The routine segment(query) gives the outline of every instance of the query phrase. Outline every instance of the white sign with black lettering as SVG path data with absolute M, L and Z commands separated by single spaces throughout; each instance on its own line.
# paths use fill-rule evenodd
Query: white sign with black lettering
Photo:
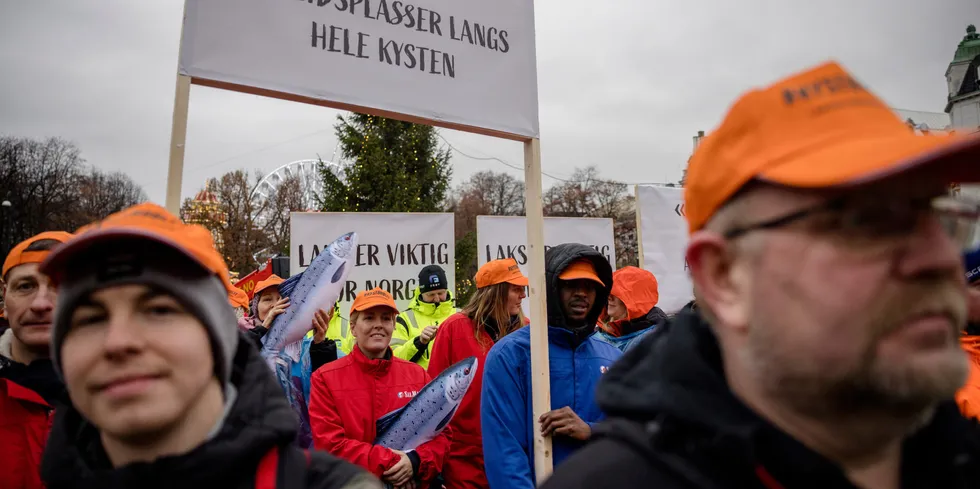
M 423 118 L 436 123 L 460 124 L 525 137 L 538 137 L 539 129 L 533 1 L 525 0 L 186 0 L 179 71 L 200 83 L 256 93 L 311 102 L 333 102 Z
M 489 261 L 511 257 L 515 259 L 525 275 L 529 274 L 528 265 L 526 218 L 518 216 L 477 216 L 478 264 L 481 266 Z M 580 243 L 593 247 L 607 259 L 614 271 L 616 267 L 616 262 L 613 219 L 604 218 L 581 218 L 548 217 L 544 219 L 544 241 L 546 250 L 556 245 L 566 243 Z M 524 313 L 529 314 L 527 300 L 524 304 Z
M 407 308 L 418 285 L 418 274 L 424 266 L 435 264 L 445 269 L 449 291 L 455 291 L 455 271 L 454 216 L 450 213 L 315 213 L 291 213 L 290 258 L 290 273 L 295 274 L 306 269 L 314 257 L 335 239 L 348 231 L 358 233 L 359 242 L 354 261 L 354 267 L 349 273 L 346 286 L 341 298 L 341 310 L 345 318 L 357 293 L 379 286 L 391 293 L 400 309 Z
M 688 227 L 684 213 L 683 188 L 652 186 L 636 186 L 636 204 L 639 209 L 640 220 L 638 237 L 643 254 L 642 259 L 642 267 L 653 273 L 657 279 L 660 299 L 658 306 L 666 312 L 676 312 L 693 298 L 692 286 L 685 257 L 688 240 Z

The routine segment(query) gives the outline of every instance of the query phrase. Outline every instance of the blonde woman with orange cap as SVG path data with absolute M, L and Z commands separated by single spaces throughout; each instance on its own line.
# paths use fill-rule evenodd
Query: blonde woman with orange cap
M 445 489 L 489 489 L 484 466 L 480 418 L 480 403 L 483 368 L 488 351 L 498 340 L 528 323 L 521 308 L 528 281 L 513 258 L 489 261 L 479 269 L 475 277 L 477 291 L 463 310 L 447 318 L 440 326 L 429 363 L 428 372 L 431 377 L 435 377 L 454 364 L 469 357 L 477 357 L 476 375 L 450 424 L 454 434 L 452 446 L 443 471 Z
M 612 345 L 625 352 L 639 343 L 646 334 L 667 323 L 668 319 L 666 313 L 657 306 L 659 300 L 658 281 L 652 272 L 629 265 L 614 272 L 612 288 L 606 309 L 600 317 L 600 328 L 595 337 Z
M 249 312 L 249 298 L 246 292 L 238 287 L 233 286 L 229 288 L 229 302 L 235 310 L 236 317 L 241 321 Z
M 390 346 L 398 309 L 391 295 L 382 289 L 376 288 L 358 294 L 351 308 L 350 319 L 356 344 L 350 354 L 317 370 L 312 376 L 309 412 L 315 447 L 359 465 L 396 488 L 426 487 L 441 471 L 450 447 L 452 430 L 448 427 L 432 440 L 407 453 L 372 444 L 377 436 L 376 423 L 379 418 L 406 405 L 431 379 L 420 365 L 394 357 Z

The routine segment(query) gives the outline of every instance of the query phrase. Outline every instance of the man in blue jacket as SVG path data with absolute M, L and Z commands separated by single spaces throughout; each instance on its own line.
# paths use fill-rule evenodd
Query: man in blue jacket
M 618 349 L 593 337 L 597 318 L 606 306 L 612 283 L 612 270 L 605 258 L 590 247 L 580 244 L 562 244 L 546 251 L 547 304 L 552 410 L 541 417 L 543 434 L 553 437 L 553 458 L 556 466 L 591 438 L 593 425 L 604 418 L 593 397 L 601 375 L 622 355 Z M 530 374 L 530 327 L 541 327 L 533 317 L 531 324 L 499 340 L 488 354 L 484 371 L 481 401 L 481 419 L 485 465 L 491 489 L 534 489 L 532 389 Z

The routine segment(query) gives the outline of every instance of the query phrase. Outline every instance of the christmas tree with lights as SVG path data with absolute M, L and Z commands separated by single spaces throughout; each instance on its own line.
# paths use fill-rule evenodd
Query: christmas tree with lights
M 323 190 L 318 199 L 322 211 L 335 212 L 441 212 L 450 183 L 452 171 L 449 162 L 449 150 L 439 150 L 435 127 L 361 114 L 353 113 L 345 117 L 339 116 L 335 128 L 346 163 L 342 165 L 343 181 L 331 170 L 321 166 Z

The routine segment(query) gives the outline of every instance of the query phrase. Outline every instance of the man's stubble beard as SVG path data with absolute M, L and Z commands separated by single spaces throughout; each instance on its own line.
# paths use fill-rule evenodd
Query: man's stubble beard
M 777 326 L 751 328 L 743 357 L 763 392 L 801 413 L 812 417 L 834 419 L 842 416 L 887 415 L 901 418 L 919 416 L 940 401 L 952 398 L 965 381 L 969 367 L 967 357 L 956 342 L 941 360 L 933 363 L 927 368 L 914 364 L 883 361 L 876 352 L 883 339 L 904 324 L 912 313 L 927 305 L 940 306 L 955 317 L 957 326 L 963 322 L 966 312 L 964 303 L 953 298 L 959 292 L 955 284 L 931 282 L 928 286 L 908 287 L 911 291 L 889 301 L 880 301 L 879 309 L 867 317 L 875 326 L 863 351 L 849 366 L 821 365 L 800 360 L 806 356 L 782 347 L 783 341 L 773 332 Z

